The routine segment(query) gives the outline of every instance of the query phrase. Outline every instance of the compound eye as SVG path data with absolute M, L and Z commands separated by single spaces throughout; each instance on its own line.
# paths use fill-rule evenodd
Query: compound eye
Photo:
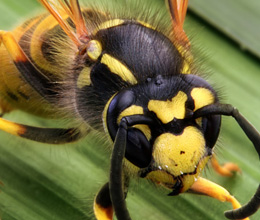
M 221 116 L 219 115 L 210 115 L 206 117 L 203 117 L 202 120 L 202 128 L 206 142 L 206 146 L 210 148 L 213 148 L 218 138 L 220 129 L 221 121 Z
M 148 166 L 150 164 L 152 156 L 152 149 L 151 145 L 147 139 L 143 132 L 136 128 L 133 127 L 128 129 L 127 143 L 125 156 L 127 160 L 128 160 L 132 163 L 140 168 L 144 168 Z

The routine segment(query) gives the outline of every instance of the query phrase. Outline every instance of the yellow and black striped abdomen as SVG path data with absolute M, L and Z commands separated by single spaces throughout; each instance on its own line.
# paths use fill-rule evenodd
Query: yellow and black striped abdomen
M 57 72 L 50 61 L 46 53 L 46 42 L 48 42 L 48 34 L 50 34 L 49 26 L 48 25 L 39 33 L 39 26 L 47 20 L 49 20 L 49 24 L 53 24 L 53 28 L 59 29 L 58 23 L 51 17 L 53 16 L 42 15 L 29 20 L 11 32 L 6 32 L 2 34 L 3 43 L 0 48 L 1 61 L 0 66 L 1 81 L 0 86 L 1 99 L 9 103 L 10 109 L 20 109 L 41 116 L 50 117 L 57 111 L 50 104 L 48 100 L 44 97 L 43 93 L 39 93 L 38 90 L 44 90 L 43 86 L 46 87 L 45 90 L 52 89 L 48 87 L 48 82 L 55 80 Z M 39 77 L 41 81 L 39 84 Z

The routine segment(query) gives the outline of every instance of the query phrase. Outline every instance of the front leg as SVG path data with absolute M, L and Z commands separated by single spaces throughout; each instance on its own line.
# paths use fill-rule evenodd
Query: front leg
M 110 195 L 109 187 L 109 183 L 106 183 L 100 190 L 95 198 L 94 204 L 93 209 L 94 207 L 94 213 L 97 220 L 112 220 L 113 218 L 113 209 L 111 200 Z
M 218 161 L 217 160 L 215 155 L 214 154 L 211 160 L 211 162 L 212 166 L 217 173 L 222 176 L 225 176 L 230 177 L 234 175 L 234 173 L 238 172 L 241 173 L 241 170 L 238 165 L 229 162 L 224 164 L 225 165 L 220 165 Z
M 200 177 L 192 186 L 189 191 L 190 192 L 194 193 L 208 196 L 216 199 L 222 202 L 230 202 L 232 205 L 233 209 L 237 209 L 241 207 L 240 203 L 231 195 L 230 194 L 227 190 L 220 186 L 206 179 Z M 249 220 L 249 218 L 245 218 L 242 220 Z
M 77 140 L 83 136 L 80 130 L 76 128 L 70 128 L 66 129 L 60 128 L 52 128 L 36 127 L 17 123 L 4 119 L 0 116 L 0 130 L 2 130 L 10 134 L 28 139 L 39 142 L 44 143 L 57 144 L 61 144 L 73 142 Z
M 109 183 L 106 183 L 100 190 L 96 196 L 95 198 L 94 205 L 93 207 L 95 216 L 97 220 L 112 220 L 113 218 L 113 207 L 110 195 Z M 128 178 L 124 178 L 124 197 L 126 197 L 129 183 Z
M 123 118 L 120 123 L 115 140 L 112 155 L 111 161 L 110 176 L 109 186 L 112 203 L 118 220 L 131 220 L 125 201 L 125 195 L 123 187 L 125 185 L 123 181 L 123 160 L 125 156 L 126 145 L 127 141 L 127 130 L 129 123 L 126 118 Z

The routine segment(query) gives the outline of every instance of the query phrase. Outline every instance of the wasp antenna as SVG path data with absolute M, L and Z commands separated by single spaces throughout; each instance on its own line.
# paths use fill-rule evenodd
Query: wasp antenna
M 184 20 L 185 20 L 187 10 L 188 6 L 188 0 L 167 0 L 168 6 L 171 16 L 172 24 L 175 38 L 183 45 L 188 45 L 189 47 L 190 43 L 189 40 L 183 29 Z
M 86 38 L 87 40 L 89 39 L 88 35 L 89 37 L 88 32 L 85 23 L 78 0 L 70 0 L 71 10 L 74 17 L 76 27 L 77 37 L 78 35 L 79 39 L 83 39 Z
M 52 3 L 51 3 L 47 0 L 39 0 L 44 6 L 52 15 L 56 20 L 64 31 L 70 38 L 78 47 L 82 44 L 81 43 L 75 33 L 73 32 L 71 27 L 65 22 L 61 16 L 57 11 L 53 5 Z

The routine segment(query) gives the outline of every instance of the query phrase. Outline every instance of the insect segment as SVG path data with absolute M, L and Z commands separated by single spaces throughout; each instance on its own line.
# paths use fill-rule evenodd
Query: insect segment
M 166 1 L 171 17 L 171 34 L 161 31 L 154 25 L 130 16 L 118 16 L 92 9 L 81 9 L 77 0 L 57 1 L 40 0 L 50 13 L 33 18 L 11 32 L 0 31 L 0 54 L 4 61 L 0 68 L 1 78 L 0 88 L 2 113 L 7 112 L 17 108 L 44 117 L 63 117 L 76 118 L 77 125 L 73 122 L 71 128 L 36 128 L 11 122 L 0 117 L 0 129 L 12 134 L 45 143 L 61 143 L 74 141 L 87 134 L 86 129 L 90 128 L 99 129 L 103 126 L 113 142 L 110 179 L 97 194 L 94 204 L 94 213 L 98 220 L 113 219 L 113 209 L 118 219 L 122 220 L 131 219 L 125 201 L 129 180 L 132 176 L 144 178 L 162 185 L 171 190 L 170 195 L 177 195 L 184 192 L 193 192 L 209 196 L 222 201 L 230 202 L 235 210 L 230 211 L 225 214 L 230 219 L 246 219 L 258 209 L 260 192 L 259 188 L 251 201 L 242 207 L 236 199 L 220 186 L 201 177 L 200 173 L 212 155 L 214 146 L 218 138 L 222 115 L 233 116 L 254 145 L 256 150 L 260 154 L 260 134 L 232 105 L 221 104 L 215 91 L 206 81 L 197 75 L 192 66 L 192 58 L 189 41 L 183 30 L 183 25 L 187 10 L 188 0 L 170 0 Z M 228 175 L 239 168 L 234 165 L 222 168 L 221 174 Z M 215 167 L 220 167 L 213 157 Z

